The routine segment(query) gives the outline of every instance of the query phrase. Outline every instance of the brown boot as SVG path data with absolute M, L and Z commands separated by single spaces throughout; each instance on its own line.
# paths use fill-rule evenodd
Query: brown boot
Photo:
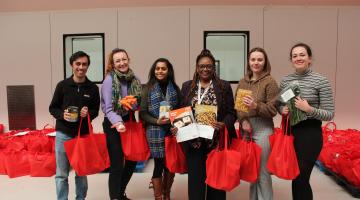
M 154 192 L 154 199 L 157 200 L 162 200 L 162 179 L 161 177 L 159 178 L 152 178 L 151 180 Z
M 170 194 L 172 185 L 174 181 L 175 174 L 170 172 L 166 172 L 165 170 L 163 177 L 163 200 L 170 200 Z

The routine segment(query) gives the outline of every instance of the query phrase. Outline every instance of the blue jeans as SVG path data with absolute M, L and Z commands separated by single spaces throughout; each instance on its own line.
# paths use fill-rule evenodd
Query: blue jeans
M 64 149 L 64 142 L 73 138 L 68 136 L 62 132 L 58 131 L 56 131 L 55 153 L 56 157 L 56 174 L 55 179 L 57 196 L 57 200 L 68 200 L 69 187 L 68 180 L 69 173 L 70 169 L 70 164 Z M 88 187 L 87 178 L 86 176 L 78 176 L 77 173 L 75 177 L 76 195 L 76 200 L 85 200 L 85 199 L 87 192 Z

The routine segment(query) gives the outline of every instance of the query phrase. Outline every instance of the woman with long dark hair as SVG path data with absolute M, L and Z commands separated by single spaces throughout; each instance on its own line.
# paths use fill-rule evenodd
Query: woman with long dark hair
M 146 132 L 147 138 L 151 152 L 151 155 L 154 159 L 155 164 L 151 181 L 154 192 L 154 196 L 155 200 L 169 200 L 171 187 L 173 183 L 175 174 L 170 172 L 165 166 L 165 145 L 164 140 L 166 135 L 171 135 L 170 128 L 170 122 L 168 116 L 163 115 L 160 112 L 160 106 L 169 106 L 169 110 L 178 108 L 180 101 L 180 90 L 175 81 L 173 65 L 165 58 L 158 58 L 153 64 L 149 73 L 149 79 L 142 93 L 142 98 L 140 114 L 141 119 L 146 123 Z
M 216 121 L 211 124 L 215 130 L 214 135 L 212 140 L 199 138 L 183 142 L 183 144 L 188 166 L 188 198 L 191 200 L 200 200 L 207 199 L 222 200 L 226 199 L 226 191 L 215 189 L 210 186 L 205 184 L 206 174 L 206 161 L 208 153 L 217 146 L 219 139 L 220 132 L 223 132 L 225 127 L 227 128 L 230 135 L 230 137 L 235 137 L 235 130 L 234 126 L 235 118 L 234 102 L 233 93 L 229 83 L 220 79 L 215 72 L 215 59 L 209 50 L 204 49 L 197 57 L 196 62 L 196 69 L 193 76 L 193 79 L 183 83 L 181 90 L 182 96 L 182 106 L 190 106 L 194 109 L 196 104 L 203 105 L 217 106 L 217 116 Z

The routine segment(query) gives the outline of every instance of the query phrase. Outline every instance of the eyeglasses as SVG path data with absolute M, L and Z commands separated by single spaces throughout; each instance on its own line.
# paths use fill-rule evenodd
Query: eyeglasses
M 214 67 L 214 65 L 210 64 L 200 64 L 202 65 L 198 65 L 198 66 L 200 70 L 204 70 L 205 68 L 209 70 L 212 70 Z

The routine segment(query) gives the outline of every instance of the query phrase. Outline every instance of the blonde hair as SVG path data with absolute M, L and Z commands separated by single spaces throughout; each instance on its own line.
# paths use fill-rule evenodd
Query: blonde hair
M 116 48 L 111 51 L 111 52 L 108 56 L 108 60 L 105 70 L 105 75 L 109 74 L 113 69 L 114 67 L 114 62 L 113 55 L 117 53 L 121 52 L 125 53 L 129 60 L 128 52 L 127 54 L 126 50 L 118 48 Z

